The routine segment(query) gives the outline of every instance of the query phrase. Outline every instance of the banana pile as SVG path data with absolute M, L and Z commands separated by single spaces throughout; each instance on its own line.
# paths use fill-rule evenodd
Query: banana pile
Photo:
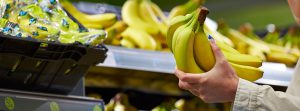
M 231 103 L 219 103 L 218 106 L 222 106 L 217 108 L 217 104 L 209 104 L 205 103 L 197 98 L 188 98 L 190 99 L 179 98 L 179 99 L 171 97 L 166 97 L 164 101 L 161 102 L 161 103 L 150 110 L 147 111 L 230 111 L 231 107 Z M 127 94 L 123 93 L 117 93 L 114 97 L 110 99 L 110 100 L 105 106 L 105 111 L 138 111 L 138 109 L 129 102 L 129 97 Z M 101 99 L 101 95 L 97 93 L 95 93 L 91 92 L 93 93 L 88 93 L 87 96 L 90 97 L 97 99 Z M 146 104 L 152 104 L 154 103 L 150 103 L 144 102 Z
M 281 39 L 280 37 L 280 33 L 275 27 L 275 29 L 270 31 L 265 37 L 264 40 L 268 43 L 277 46 L 278 48 L 279 46 L 282 51 L 281 52 L 275 52 L 267 56 L 267 60 L 273 62 L 277 62 L 286 64 L 288 66 L 294 66 L 300 56 L 300 28 L 295 26 L 291 26 L 293 27 L 290 27 L 286 35 L 284 35 Z
M 107 33 L 107 38 L 104 43 L 113 45 L 122 46 L 128 48 L 137 48 L 147 50 L 156 50 L 169 51 L 166 41 L 168 21 L 172 18 L 179 15 L 184 15 L 193 11 L 203 4 L 204 0 L 190 0 L 184 4 L 176 6 L 172 9 L 171 14 L 167 17 L 164 13 L 159 6 L 150 0 L 127 0 L 122 7 L 121 12 L 122 20 L 117 20 L 116 14 L 112 13 L 107 13 L 91 15 L 83 13 L 78 10 L 67 0 L 60 0 L 63 7 L 72 15 L 84 26 L 88 28 L 105 29 Z
M 209 11 L 205 8 L 202 8 L 184 16 L 178 16 L 172 19 L 171 22 L 172 25 L 169 26 L 167 35 L 167 42 L 169 46 L 170 46 L 176 61 L 177 67 L 181 70 L 185 72 L 192 73 L 201 73 L 206 72 L 213 68 L 215 61 L 214 55 L 211 48 L 207 35 L 213 35 L 205 33 L 204 28 L 204 22 Z M 218 45 L 224 54 L 225 58 L 227 59 L 238 75 L 238 76 L 242 78 L 250 81 L 254 81 L 262 77 L 263 73 L 259 68 L 262 64 L 263 60 L 258 57 L 239 53 L 239 52 L 232 48 L 228 45 L 218 41 L 216 41 Z
M 280 36 L 278 29 L 273 29 L 273 31 L 269 32 L 263 40 L 255 34 L 251 25 L 252 24 L 247 24 L 243 25 L 240 27 L 240 31 L 231 28 L 226 24 L 223 22 L 225 21 L 219 21 L 218 26 L 218 31 L 220 32 L 226 36 L 231 39 L 234 44 L 234 48 L 238 50 L 240 53 L 247 54 L 259 57 L 265 61 L 283 63 L 291 67 L 295 65 L 299 57 L 300 53 L 298 46 L 297 40 L 296 40 L 299 36 L 297 38 L 296 34 L 294 37 L 291 37 L 295 39 L 288 39 L 294 34 L 287 34 L 283 39 L 279 39 L 279 34 Z M 295 31 L 290 31 L 290 33 L 294 32 Z

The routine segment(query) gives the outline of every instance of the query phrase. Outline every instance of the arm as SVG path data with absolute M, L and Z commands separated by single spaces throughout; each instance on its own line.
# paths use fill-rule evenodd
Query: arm
M 240 80 L 239 85 L 236 94 L 233 106 L 233 111 L 284 111 L 299 111 L 300 109 L 300 98 L 299 96 L 295 96 L 282 92 L 274 91 L 271 87 L 266 85 L 262 86 L 257 85 L 248 81 L 241 79 Z

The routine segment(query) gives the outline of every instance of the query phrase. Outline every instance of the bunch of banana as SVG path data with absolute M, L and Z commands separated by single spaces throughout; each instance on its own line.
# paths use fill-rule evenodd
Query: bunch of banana
M 105 106 L 105 111 L 139 111 L 136 108 L 131 105 L 130 104 L 128 98 L 128 96 L 127 95 L 122 93 L 118 93 L 115 97 L 111 99 L 109 103 Z
M 166 25 L 164 20 L 166 20 L 166 18 L 160 8 L 155 4 L 149 0 L 127 0 L 124 4 L 122 8 L 122 18 L 124 21 L 126 23 L 130 26 L 128 27 L 134 28 L 134 29 L 146 32 L 149 34 L 154 35 L 158 35 L 159 33 L 166 34 Z
M 171 10 L 168 17 L 170 20 L 175 17 L 181 15 L 185 15 L 194 11 L 206 1 L 204 0 L 190 0 L 184 4 L 176 6 Z
M 256 42 L 257 44 L 261 44 L 266 46 L 269 47 L 270 51 L 267 52 L 267 51 L 260 50 L 259 47 L 254 47 L 249 44 L 250 47 L 248 47 L 248 54 L 260 57 L 264 59 L 265 59 L 265 61 L 273 62 L 277 62 L 286 64 L 288 66 L 294 66 L 296 63 L 299 56 L 299 50 L 297 50 L 289 45 L 291 47 L 283 47 L 276 44 L 280 44 L 277 42 L 279 38 L 279 32 L 275 30 L 271 31 L 269 35 L 268 33 L 265 39 L 270 43 L 267 43 L 262 40 L 255 34 L 251 25 L 252 24 L 247 24 L 247 26 L 244 25 L 240 27 L 240 31 L 245 35 L 240 34 L 239 37 L 249 38 Z M 288 38 L 291 36 L 287 37 Z
M 170 24 L 168 31 L 167 42 L 172 51 L 174 55 L 177 66 L 181 71 L 192 73 L 200 73 L 208 71 L 213 67 L 215 63 L 215 59 L 207 36 L 208 35 L 204 30 L 204 22 L 209 11 L 205 8 L 199 9 L 190 14 L 183 16 L 178 16 L 171 20 Z M 218 45 L 224 54 L 226 59 L 230 62 L 231 65 L 235 70 L 239 77 L 252 81 L 254 81 L 262 77 L 263 72 L 257 68 L 262 65 L 262 61 L 260 58 L 253 56 L 242 54 L 238 52 L 232 48 L 228 45 L 218 41 L 216 41 Z
M 121 34 L 122 39 L 121 37 L 119 44 L 122 46 L 129 48 L 138 48 L 148 50 L 161 50 L 166 47 L 165 37 L 167 34 L 167 25 L 166 23 L 167 19 L 158 5 L 157 5 L 150 0 L 127 0 L 124 4 L 122 8 L 122 18 L 127 25 L 128 23 L 128 28 L 123 32 Z
M 94 28 L 99 29 L 106 28 L 112 25 L 117 21 L 117 17 L 116 14 L 112 13 L 97 14 L 93 15 L 89 15 L 81 12 L 77 9 L 76 8 L 72 3 L 67 0 L 59 0 L 60 3 L 65 10 L 66 10 L 74 17 L 83 25 L 88 28 Z
M 117 45 L 120 43 L 114 43 L 117 41 L 121 40 L 121 33 L 129 26 L 123 21 L 118 21 L 110 27 L 106 28 L 105 30 L 107 33 L 107 37 L 105 41 L 104 42 L 104 43 L 109 44 L 113 44 Z

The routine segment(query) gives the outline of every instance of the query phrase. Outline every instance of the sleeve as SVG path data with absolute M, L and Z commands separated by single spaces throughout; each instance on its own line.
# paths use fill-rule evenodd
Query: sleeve
M 297 65 L 295 69 L 295 72 L 292 79 L 290 84 L 287 90 L 287 93 L 293 95 L 293 96 L 297 96 L 300 97 L 300 87 L 299 89 L 300 85 L 300 60 L 299 58 Z
M 240 78 L 238 88 L 236 94 L 232 109 L 234 111 L 300 111 L 300 98 L 283 92 L 277 92 L 272 89 L 272 87 L 265 85 L 263 86 L 257 85 L 248 81 L 241 79 Z

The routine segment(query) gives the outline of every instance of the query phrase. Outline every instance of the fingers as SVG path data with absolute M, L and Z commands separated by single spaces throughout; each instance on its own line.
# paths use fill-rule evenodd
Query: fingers
M 199 83 L 199 80 L 200 82 L 205 80 L 205 73 L 201 74 L 197 74 L 185 73 L 177 69 L 176 68 L 175 74 L 179 79 L 180 80 L 184 82 L 191 83 Z
M 216 60 L 216 62 L 222 61 L 224 58 L 224 56 L 222 52 L 218 46 L 217 45 L 214 39 L 209 35 L 210 42 L 212 49 L 213 52 Z

